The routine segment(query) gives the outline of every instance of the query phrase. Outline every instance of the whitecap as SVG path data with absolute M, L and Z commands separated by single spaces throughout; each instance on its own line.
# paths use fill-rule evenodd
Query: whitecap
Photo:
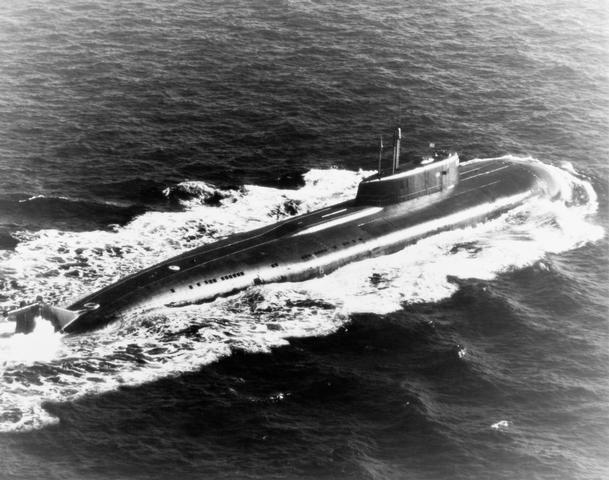
M 491 425 L 490 429 L 491 428 L 495 430 L 504 431 L 511 427 L 511 423 L 507 420 L 501 420 Z

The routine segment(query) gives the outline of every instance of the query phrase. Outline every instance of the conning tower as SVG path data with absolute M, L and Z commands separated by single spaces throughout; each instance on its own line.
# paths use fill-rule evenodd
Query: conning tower
M 400 168 L 400 156 L 401 129 L 397 128 L 394 136 L 393 157 L 391 169 L 386 171 L 382 171 L 379 160 L 379 169 L 378 173 L 363 180 L 359 185 L 356 200 L 357 204 L 382 206 L 416 199 L 421 197 L 433 195 L 433 198 L 440 196 L 444 193 L 448 193 L 458 183 L 459 175 L 458 171 L 459 159 L 457 155 L 453 154 L 441 160 L 436 160 L 434 156 L 429 157 L 418 163 L 412 162 L 406 164 Z M 382 138 L 381 140 L 379 159 L 382 152 Z

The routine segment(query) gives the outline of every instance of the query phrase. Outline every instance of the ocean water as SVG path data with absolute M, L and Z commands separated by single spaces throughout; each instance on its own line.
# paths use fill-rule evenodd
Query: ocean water
M 311 1 L 3 0 L 0 4 L 0 312 L 41 296 L 59 306 L 154 262 L 216 239 L 353 197 L 360 179 L 375 169 L 378 136 L 401 124 L 406 158 L 425 153 L 430 142 L 458 152 L 463 162 L 499 157 L 546 164 L 563 188 L 560 201 L 530 201 L 492 222 L 431 237 L 392 255 L 351 265 L 323 278 L 304 282 L 258 286 L 208 304 L 143 312 L 89 335 L 62 336 L 41 323 L 32 335 L 13 335 L 14 324 L 0 320 L 0 479 L 328 478 L 358 479 L 609 479 L 609 181 L 609 5 L 605 0 L 436 2 L 382 0 L 345 2 Z

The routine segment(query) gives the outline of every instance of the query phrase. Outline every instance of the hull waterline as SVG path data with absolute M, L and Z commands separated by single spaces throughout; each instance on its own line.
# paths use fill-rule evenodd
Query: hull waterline
M 117 320 L 134 309 L 181 305 L 210 301 L 220 296 L 225 296 L 258 284 L 287 281 L 301 281 L 325 275 L 349 263 L 395 252 L 426 237 L 445 231 L 479 223 L 495 217 L 536 196 L 552 198 L 560 192 L 551 175 L 543 166 L 503 160 L 469 162 L 458 166 L 458 158 L 455 163 L 455 181 L 446 182 L 440 177 L 436 185 L 433 179 L 428 182 L 428 191 L 404 201 L 387 199 L 389 182 L 406 184 L 406 177 L 416 182 L 430 173 L 424 167 L 378 179 L 370 178 L 363 182 L 355 199 L 205 245 L 140 271 L 83 298 L 64 309 L 50 307 L 45 313 L 37 312 L 55 323 L 56 327 L 67 333 L 79 333 L 95 329 Z M 404 195 L 401 185 L 394 188 L 393 195 Z M 21 331 L 30 328 L 22 322 Z

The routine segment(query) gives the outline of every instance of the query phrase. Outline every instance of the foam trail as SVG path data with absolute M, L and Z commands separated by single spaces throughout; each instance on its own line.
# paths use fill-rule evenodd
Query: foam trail
M 433 302 L 450 296 L 459 287 L 447 280 L 447 275 L 491 279 L 500 273 L 539 262 L 549 252 L 562 252 L 602 238 L 604 231 L 593 222 L 598 203 L 590 183 L 567 169 L 548 166 L 562 186 L 561 201 L 531 200 L 496 219 L 480 225 L 435 235 L 392 255 L 350 264 L 323 278 L 303 282 L 256 286 L 233 296 L 205 304 L 135 313 L 124 321 L 87 335 L 61 336 L 45 328 L 45 322 L 39 322 L 33 335 L 9 335 L 14 323 L 0 323 L 0 431 L 32 430 L 57 421 L 40 406 L 47 400 L 68 401 L 84 394 L 103 392 L 193 370 L 238 350 L 263 351 L 285 344 L 290 337 L 329 334 L 348 322 L 350 312 L 386 313 L 400 308 L 404 303 Z M 252 186 L 230 191 L 213 206 L 204 200 L 214 192 L 209 185 L 185 201 L 185 212 L 149 212 L 110 232 L 65 232 L 54 230 L 18 233 L 21 241 L 15 252 L 3 252 L 0 261 L 4 307 L 42 293 L 46 300 L 64 304 L 66 299 L 85 293 L 162 259 L 225 235 L 258 227 L 296 211 L 302 213 L 353 197 L 359 180 L 370 172 L 349 172 L 342 170 L 313 170 L 305 176 L 305 186 L 295 191 Z M 538 162 L 534 159 L 509 157 L 513 161 Z

